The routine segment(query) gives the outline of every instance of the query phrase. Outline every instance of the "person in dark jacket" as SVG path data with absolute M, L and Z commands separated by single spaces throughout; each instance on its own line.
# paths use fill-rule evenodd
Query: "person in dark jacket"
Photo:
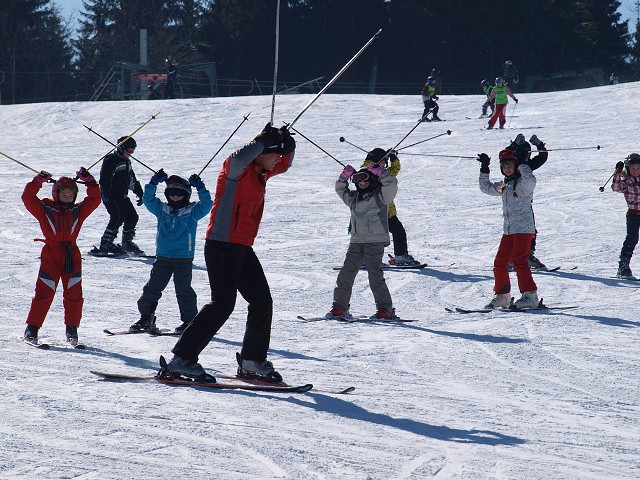
M 102 192 L 102 201 L 110 215 L 110 219 L 102 237 L 99 247 L 95 247 L 89 253 L 96 256 L 119 255 L 126 252 L 136 254 L 143 253 L 133 241 L 138 220 L 138 215 L 128 196 L 128 191 L 132 190 L 138 198 L 138 205 L 142 205 L 143 190 L 134 173 L 130 158 L 137 146 L 136 141 L 131 137 L 120 137 L 117 142 L 117 147 L 114 152 L 105 157 L 101 167 L 99 184 Z M 114 243 L 121 226 L 123 227 L 122 246 Z
M 210 377 L 198 362 L 199 355 L 233 312 L 238 291 L 249 304 L 245 333 L 241 351 L 237 355 L 239 377 L 258 378 L 281 382 L 282 378 L 267 359 L 270 340 L 273 309 L 273 303 L 267 279 L 252 246 L 257 235 L 263 212 L 267 181 L 273 176 L 284 173 L 291 167 L 296 144 L 286 127 L 275 129 L 269 122 L 258 136 L 250 143 L 231 154 L 223 163 L 218 178 L 215 196 L 206 235 L 205 256 L 211 290 L 211 301 L 201 309 L 186 329 L 172 350 L 174 355 L 167 367 L 167 374 L 201 379 Z
M 518 134 L 515 140 L 506 148 L 515 152 L 518 160 L 522 163 L 526 162 L 533 171 L 541 167 L 548 160 L 548 153 L 544 143 L 537 138 L 536 134 L 532 135 L 529 141 L 536 146 L 538 153 L 535 157 L 531 158 L 531 144 L 525 140 L 523 134 Z M 529 257 L 529 265 L 532 270 L 541 271 L 545 271 L 549 269 L 535 256 L 537 233 L 539 233 L 535 228 L 535 233 L 531 241 L 531 245 Z
M 170 58 L 165 60 L 165 64 L 167 72 L 167 78 L 164 91 L 164 99 L 171 99 L 175 98 L 174 93 L 174 89 L 177 83 L 177 69 Z
M 502 77 L 505 79 L 506 83 L 512 91 L 516 91 L 514 89 L 515 85 L 519 83 L 519 73 L 517 68 L 511 60 L 507 60 L 503 67 L 503 73 Z

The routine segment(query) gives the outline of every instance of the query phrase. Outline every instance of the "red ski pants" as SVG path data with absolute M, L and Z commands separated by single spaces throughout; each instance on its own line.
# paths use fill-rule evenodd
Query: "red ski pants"
M 63 247 L 47 245 L 42 248 L 40 269 L 31 306 L 26 323 L 41 328 L 54 298 L 58 283 L 62 278 L 63 290 L 64 322 L 66 326 L 78 326 L 81 320 L 83 303 L 81 276 L 81 257 L 79 249 L 75 246 L 73 247 L 71 272 L 65 273 L 65 263 L 67 259 L 67 249 Z
M 510 293 L 511 289 L 509 274 L 509 263 L 513 263 L 516 274 L 520 292 L 536 291 L 537 287 L 534 281 L 528 261 L 530 252 L 531 241 L 535 234 L 504 234 L 501 239 L 500 244 L 494 262 L 494 279 L 495 277 L 494 292 L 498 294 Z
M 489 121 L 489 126 L 493 128 L 498 118 L 500 125 L 504 125 L 506 122 L 505 110 L 506 111 L 507 104 L 495 104 L 495 110 L 492 116 Z

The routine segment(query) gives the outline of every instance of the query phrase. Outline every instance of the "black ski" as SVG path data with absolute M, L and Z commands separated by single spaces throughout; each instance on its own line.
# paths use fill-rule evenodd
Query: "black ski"
M 475 309 L 468 309 L 457 307 L 451 308 L 445 307 L 445 311 L 452 313 L 468 314 L 475 313 L 507 312 L 528 312 L 551 311 L 558 311 L 579 308 L 576 306 L 541 306 L 534 308 L 529 308 L 523 309 L 512 306 L 507 308 L 487 309 L 483 308 Z
M 263 385 L 244 383 L 234 383 L 226 382 L 222 383 L 215 381 L 201 381 L 182 378 L 176 378 L 157 376 L 135 376 L 92 371 L 90 372 L 100 377 L 105 380 L 114 381 L 143 382 L 149 382 L 162 383 L 171 385 L 208 388 L 216 390 L 241 390 L 265 392 L 280 393 L 302 393 L 310 391 L 313 387 L 312 383 L 296 386 L 279 386 L 267 384 Z
M 46 350 L 50 349 L 50 345 L 46 343 L 38 343 L 37 340 L 34 342 L 26 340 L 23 340 L 25 344 L 38 349 Z
M 405 319 L 398 317 L 394 317 L 386 319 L 375 317 L 344 315 L 345 316 L 321 317 L 306 317 L 298 315 L 296 318 L 305 322 L 313 322 L 327 320 L 333 320 L 346 323 L 407 323 L 416 322 L 419 320 Z
M 146 333 L 150 336 L 174 336 L 178 335 L 173 330 L 165 328 L 158 329 L 159 333 L 150 333 L 144 330 L 134 331 L 125 330 L 119 331 L 113 331 L 106 329 L 103 330 L 103 332 L 110 336 L 125 335 L 134 335 Z

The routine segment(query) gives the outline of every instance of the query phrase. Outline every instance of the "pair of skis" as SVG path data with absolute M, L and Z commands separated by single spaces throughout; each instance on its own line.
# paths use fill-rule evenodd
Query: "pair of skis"
M 52 345 L 48 343 L 43 343 L 36 341 L 31 341 L 24 339 L 24 343 L 34 348 L 44 350 L 49 350 Z M 54 344 L 53 346 L 56 347 L 66 348 L 70 347 L 74 349 L 81 350 L 85 350 L 86 346 L 83 344 L 67 342 L 67 344 L 63 345 Z
M 408 323 L 415 322 L 418 320 L 404 319 L 396 316 L 389 318 L 382 318 L 374 316 L 355 316 L 348 314 L 349 315 L 336 316 L 306 317 L 298 315 L 296 318 L 304 322 L 315 322 L 329 320 L 333 320 L 346 323 Z
M 214 390 L 236 390 L 279 393 L 303 393 L 308 392 L 314 388 L 313 384 L 290 385 L 283 382 L 274 382 L 263 379 L 226 376 L 211 377 L 204 379 L 176 376 L 168 370 L 166 360 L 161 355 L 159 372 L 153 376 L 138 376 L 91 371 L 95 375 L 108 381 L 159 383 L 170 385 L 206 388 Z M 340 390 L 324 392 L 334 394 L 348 394 L 355 390 L 355 387 L 350 387 Z

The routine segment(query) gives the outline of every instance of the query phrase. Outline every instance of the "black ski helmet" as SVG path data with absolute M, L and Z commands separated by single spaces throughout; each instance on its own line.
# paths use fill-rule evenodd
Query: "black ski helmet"
M 381 148 L 374 148 L 374 149 L 367 153 L 366 159 L 364 160 L 374 163 L 378 164 L 384 157 L 387 162 L 390 156 L 386 155 L 387 154 L 386 150 L 385 150 Z
M 176 175 L 172 175 L 167 178 L 166 183 L 165 191 L 164 193 L 169 205 L 174 208 L 182 208 L 188 204 L 192 191 L 190 183 L 185 179 Z M 183 198 L 178 201 L 172 201 L 170 198 L 171 195 L 179 195 Z
M 54 182 L 52 188 L 52 197 L 55 203 L 67 203 L 59 201 L 59 191 L 65 189 L 71 189 L 74 194 L 73 200 L 71 204 L 75 203 L 78 193 L 78 188 L 77 184 L 73 178 L 63 176 Z
M 118 152 L 123 153 L 126 149 L 133 148 L 133 149 L 137 148 L 137 144 L 133 137 L 131 137 L 123 136 L 118 139 L 117 142 L 118 147 L 117 148 Z

